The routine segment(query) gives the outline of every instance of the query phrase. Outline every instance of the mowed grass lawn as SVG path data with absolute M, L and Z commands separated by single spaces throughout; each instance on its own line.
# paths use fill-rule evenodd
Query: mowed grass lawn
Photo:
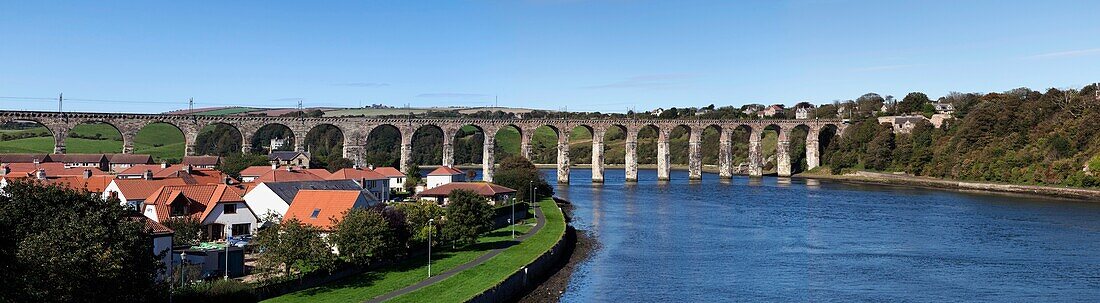
M 134 141 L 135 153 L 152 155 L 157 160 L 181 159 L 184 153 L 185 146 L 182 132 L 173 126 L 165 123 L 154 123 L 148 125 L 136 134 Z M 118 153 L 122 151 L 123 144 L 120 133 L 110 125 L 89 123 L 75 126 L 66 141 L 66 153 Z M 52 153 L 54 148 L 54 139 L 50 136 L 0 141 L 0 153 Z M 38 134 L 50 133 L 44 126 L 22 130 L 1 130 L 6 134 L 13 135 L 26 132 Z M 88 137 L 94 137 L 98 134 L 101 139 L 93 139 L 77 138 L 73 136 Z
M 508 276 L 519 271 L 555 245 L 564 234 L 566 227 L 563 215 L 551 198 L 540 201 L 539 205 L 546 220 L 546 225 L 535 234 L 521 243 L 507 249 L 484 263 L 461 272 L 449 278 L 407 294 L 393 298 L 390 302 L 464 302 L 504 281 Z
M 425 258 L 420 257 L 365 273 L 337 282 L 284 295 L 266 300 L 263 302 L 356 302 L 370 299 L 414 284 L 427 278 L 427 267 Z M 488 233 L 479 239 L 477 244 L 468 246 L 455 251 L 433 251 L 432 272 L 436 274 L 444 272 L 471 261 L 493 249 L 516 244 L 511 240 L 511 230 L 508 226 Z M 532 225 L 516 225 L 517 234 L 527 233 Z

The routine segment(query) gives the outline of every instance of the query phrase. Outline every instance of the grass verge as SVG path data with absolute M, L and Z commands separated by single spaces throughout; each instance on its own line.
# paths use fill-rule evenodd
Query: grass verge
M 262 302 L 357 302 L 373 298 L 414 284 L 427 278 L 427 271 L 426 260 L 422 258 L 416 258 L 369 272 L 330 284 L 304 290 L 269 299 Z M 493 249 L 512 244 L 510 227 L 505 227 L 491 232 L 480 238 L 477 244 L 468 246 L 456 251 L 433 252 L 432 270 L 433 274 L 441 273 L 471 261 Z M 516 225 L 516 230 L 518 234 L 526 233 L 532 225 Z
M 447 279 L 393 299 L 388 302 L 464 302 L 502 282 L 510 275 L 522 269 L 555 245 L 564 234 L 566 227 L 563 215 L 551 198 L 538 202 L 547 223 L 543 228 L 520 244 L 511 247 L 484 263 L 461 272 Z

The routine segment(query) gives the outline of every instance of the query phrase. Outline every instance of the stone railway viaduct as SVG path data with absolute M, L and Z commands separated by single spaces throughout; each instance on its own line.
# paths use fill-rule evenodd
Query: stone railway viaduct
M 243 152 L 251 150 L 252 137 L 261 128 L 268 125 L 281 125 L 290 129 L 294 137 L 295 151 L 305 151 L 304 138 L 310 130 L 323 125 L 330 125 L 339 129 L 343 136 L 343 153 L 346 158 L 357 159 L 370 133 L 374 128 L 388 125 L 398 129 L 401 135 L 401 171 L 410 164 L 413 133 L 421 127 L 435 127 L 443 131 L 443 159 L 441 165 L 454 165 L 453 139 L 460 128 L 469 125 L 476 127 L 484 133 L 482 167 L 484 180 L 492 181 L 493 172 L 495 134 L 502 128 L 511 126 L 519 130 L 521 135 L 521 154 L 527 158 L 531 150 L 530 140 L 536 128 L 547 125 L 557 132 L 557 174 L 559 182 L 569 183 L 569 134 L 577 127 L 584 127 L 592 133 L 592 182 L 604 182 L 604 135 L 609 128 L 616 127 L 625 132 L 625 169 L 627 181 L 636 181 L 638 176 L 637 153 L 638 132 L 645 127 L 655 127 L 658 133 L 657 148 L 657 171 L 659 180 L 668 180 L 670 175 L 669 135 L 674 128 L 684 125 L 689 131 L 689 179 L 700 179 L 702 172 L 701 140 L 703 129 L 715 126 L 720 132 L 718 172 L 721 178 L 731 178 L 734 171 L 732 160 L 732 132 L 739 127 L 749 132 L 749 176 L 762 176 L 761 139 L 766 128 L 778 130 L 776 153 L 777 173 L 781 176 L 791 176 L 791 166 L 789 133 L 798 126 L 808 129 L 806 142 L 807 163 L 810 169 L 819 166 L 819 139 L 824 128 L 835 128 L 837 137 L 842 134 L 847 125 L 838 119 L 802 120 L 628 119 L 603 118 L 585 119 L 499 119 L 433 118 L 421 119 L 342 117 L 316 118 L 142 114 L 16 111 L 0 111 L 0 123 L 15 121 L 33 121 L 47 127 L 54 137 L 56 153 L 65 153 L 65 141 L 73 127 L 86 123 L 105 123 L 115 127 L 123 136 L 123 153 L 132 153 L 134 137 L 144 127 L 152 123 L 165 123 L 175 126 L 185 135 L 186 155 L 194 155 L 196 138 L 204 127 L 215 124 L 223 124 L 233 127 L 241 134 Z

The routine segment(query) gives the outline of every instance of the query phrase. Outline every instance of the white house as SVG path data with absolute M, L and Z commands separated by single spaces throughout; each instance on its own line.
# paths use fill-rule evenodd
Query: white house
M 229 231 L 234 235 L 251 234 L 258 225 L 259 217 L 249 207 L 245 202 L 236 188 L 222 184 L 215 185 L 198 185 L 164 186 L 151 195 L 145 202 L 142 212 L 145 216 L 158 222 L 163 222 L 171 218 L 190 217 L 199 221 L 206 229 L 206 234 L 209 240 L 222 239 L 226 237 L 225 232 Z
M 795 111 L 795 118 L 798 119 L 809 119 L 810 111 L 810 109 L 806 107 L 797 107 Z
M 299 191 L 304 189 L 309 190 L 362 190 L 362 188 L 352 180 L 329 180 L 327 181 L 302 181 L 280 182 L 264 182 L 259 184 L 244 195 L 244 200 L 255 213 L 262 218 L 271 213 L 281 216 L 285 216 L 287 210 Z
M 398 190 L 403 190 L 406 177 L 404 174 L 395 168 L 391 167 L 380 167 L 376 168 L 372 168 L 372 170 L 389 178 L 389 185 L 391 189 Z
M 429 189 L 453 182 L 465 182 L 465 174 L 460 170 L 444 166 L 436 169 L 429 173 L 426 178 L 427 189 Z

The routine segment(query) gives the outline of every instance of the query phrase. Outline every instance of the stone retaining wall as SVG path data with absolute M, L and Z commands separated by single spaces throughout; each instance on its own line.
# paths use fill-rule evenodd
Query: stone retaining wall
M 522 296 L 550 277 L 568 261 L 576 243 L 576 232 L 572 226 L 567 226 L 566 232 L 552 248 L 545 252 L 531 263 L 511 275 L 499 284 L 476 296 L 467 302 L 477 303 L 502 302 L 513 301 Z

